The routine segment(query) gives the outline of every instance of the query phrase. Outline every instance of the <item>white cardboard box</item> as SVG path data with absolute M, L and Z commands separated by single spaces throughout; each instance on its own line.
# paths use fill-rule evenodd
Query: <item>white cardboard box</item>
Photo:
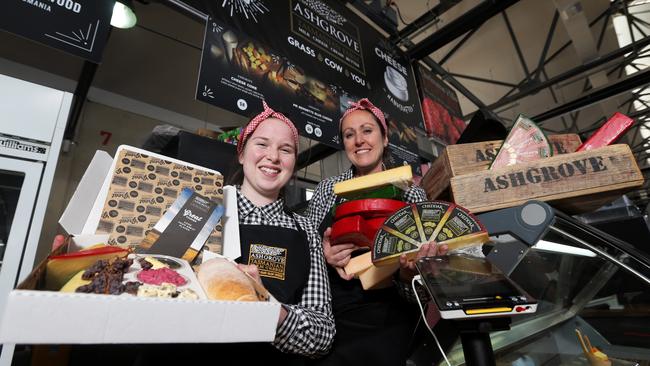
M 275 336 L 280 304 L 276 302 L 249 302 L 140 298 L 126 295 L 118 296 L 16 289 L 9 294 L 0 327 L 0 342 L 19 344 L 91 344 L 114 343 L 211 343 L 244 342 L 271 342 Z M 69 245 L 72 250 L 106 240 L 106 235 L 95 235 L 82 228 L 98 214 L 93 208 L 98 200 L 104 201 L 105 179 L 111 170 L 113 160 L 106 152 L 98 151 L 90 164 L 60 220 L 61 225 L 71 234 L 76 234 Z M 238 219 L 236 215 L 236 195 L 231 187 L 224 196 L 227 217 L 224 224 L 224 254 L 231 258 L 239 257 Z M 39 266 L 26 281 L 38 274 Z M 23 283 L 19 287 L 30 287 Z

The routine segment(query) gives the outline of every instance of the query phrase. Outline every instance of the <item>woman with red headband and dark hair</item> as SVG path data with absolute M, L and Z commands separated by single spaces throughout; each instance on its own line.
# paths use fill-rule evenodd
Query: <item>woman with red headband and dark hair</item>
M 325 179 L 317 186 L 305 214 L 319 230 L 323 238 L 324 253 L 327 261 L 332 292 L 332 302 L 337 332 L 331 354 L 316 362 L 320 365 L 404 365 L 408 356 L 409 345 L 416 327 L 419 312 L 414 305 L 415 298 L 409 283 L 415 274 L 414 262 L 403 255 L 400 259 L 400 268 L 395 274 L 392 287 L 376 290 L 363 290 L 360 281 L 345 272 L 344 268 L 360 248 L 351 243 L 330 245 L 329 237 L 331 230 L 331 209 L 343 200 L 334 194 L 333 189 L 335 183 L 385 170 L 383 158 L 388 142 L 387 123 L 383 112 L 365 98 L 351 105 L 341 118 L 339 127 L 346 155 L 352 164 L 351 168 L 339 175 Z M 421 245 L 417 258 L 447 253 L 446 245 L 438 248 L 432 243 Z M 405 192 L 404 199 L 409 203 L 427 200 L 423 189 L 413 186 Z

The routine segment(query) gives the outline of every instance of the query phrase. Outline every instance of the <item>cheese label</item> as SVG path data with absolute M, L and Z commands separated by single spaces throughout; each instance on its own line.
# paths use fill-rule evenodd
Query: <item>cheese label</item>
M 470 213 L 465 209 L 459 206 L 455 206 L 447 219 L 442 226 L 435 239 L 436 242 L 440 242 L 471 234 L 477 233 L 485 230 L 482 224 Z
M 372 261 L 376 264 L 394 263 L 402 253 L 416 253 L 422 243 L 433 242 L 447 244 L 453 244 L 453 250 L 468 245 L 473 245 L 485 243 L 489 238 L 484 227 L 475 216 L 465 209 L 450 202 L 438 201 L 431 201 L 412 204 L 399 210 L 387 219 L 377 234 L 372 249 Z
M 440 224 L 453 209 L 456 206 L 452 203 L 443 201 L 433 201 L 429 202 L 423 202 L 412 207 L 417 208 L 417 213 L 422 223 L 423 231 L 424 231 L 423 240 L 427 242 L 432 241 L 441 226 Z

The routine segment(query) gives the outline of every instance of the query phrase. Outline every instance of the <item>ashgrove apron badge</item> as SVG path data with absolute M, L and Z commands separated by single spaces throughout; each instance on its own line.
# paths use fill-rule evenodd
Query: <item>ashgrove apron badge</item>
M 257 266 L 259 270 L 260 276 L 265 277 L 273 278 L 281 280 L 285 279 L 287 260 L 287 249 L 259 244 L 251 244 L 249 253 L 248 264 L 253 264 Z

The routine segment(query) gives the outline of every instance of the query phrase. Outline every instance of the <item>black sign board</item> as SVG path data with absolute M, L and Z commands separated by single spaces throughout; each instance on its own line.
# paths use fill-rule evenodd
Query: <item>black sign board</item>
M 109 32 L 112 13 L 115 0 L 1 0 L 0 5 L 0 28 L 7 31 L 64 51 L 96 63 L 100 63 Z
M 337 148 L 341 147 L 338 126 L 341 115 L 352 101 L 367 97 L 387 115 L 390 123 L 390 135 L 391 165 L 417 163 L 418 159 L 414 127 L 421 124 L 420 104 L 412 68 L 405 55 L 393 46 L 377 31 L 340 3 L 315 0 L 252 0 L 210 2 L 210 18 L 207 23 L 197 91 L 197 99 L 248 117 L 262 111 L 261 100 L 266 100 L 270 106 L 287 114 L 296 124 L 302 135 Z
M 419 87 L 422 94 L 422 108 L 424 116 L 424 125 L 428 135 L 436 139 L 446 145 L 456 143 L 466 126 L 462 118 L 462 114 L 457 95 L 452 88 L 426 68 L 418 66 L 417 71 Z

